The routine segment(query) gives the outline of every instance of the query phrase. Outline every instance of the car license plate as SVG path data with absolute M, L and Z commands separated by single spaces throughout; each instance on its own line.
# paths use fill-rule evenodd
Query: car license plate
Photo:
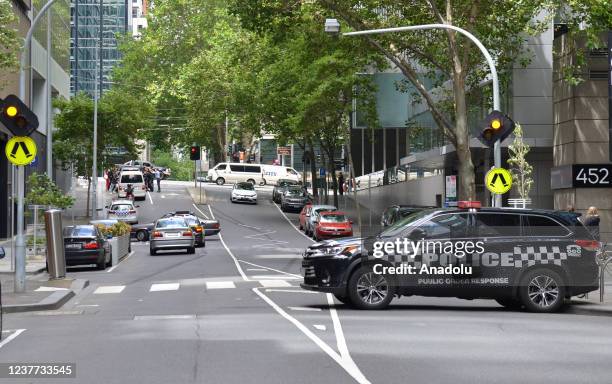
M 165 236 L 169 238 L 178 238 L 180 234 L 178 233 L 166 233 L 166 235 Z
M 68 243 L 70 244 L 66 244 L 65 247 L 67 249 L 80 249 L 82 248 L 82 244 L 78 243 Z

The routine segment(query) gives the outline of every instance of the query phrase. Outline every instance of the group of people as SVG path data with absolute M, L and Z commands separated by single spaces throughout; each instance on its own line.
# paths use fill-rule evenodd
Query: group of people
M 115 192 L 116 189 L 119 182 L 120 172 L 118 168 L 116 167 L 112 167 L 105 172 L 106 186 L 106 190 L 112 192 L 110 193 Z
M 157 185 L 157 192 L 161 192 L 160 184 L 161 182 L 161 173 L 158 169 L 149 167 L 144 167 L 143 172 L 146 187 L 148 191 L 153 192 L 154 190 L 154 179 Z

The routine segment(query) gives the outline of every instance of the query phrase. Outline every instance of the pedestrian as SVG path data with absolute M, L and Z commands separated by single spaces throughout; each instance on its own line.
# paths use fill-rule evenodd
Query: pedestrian
M 106 191 L 109 191 L 110 189 L 111 180 L 110 179 L 110 169 L 109 169 L 104 172 L 104 177 L 105 181 Z
M 154 174 L 157 185 L 157 192 L 159 192 L 161 191 L 160 187 L 161 177 L 161 171 L 160 173 L 159 169 L 155 169 L 155 170 Z
M 595 240 L 600 240 L 600 231 L 599 229 L 600 219 L 597 208 L 593 206 L 590 206 L 585 217 L 583 223 L 592 235 Z
M 341 171 L 338 178 L 339 188 L 339 192 L 340 196 L 342 196 L 344 191 L 344 177 L 342 172 Z

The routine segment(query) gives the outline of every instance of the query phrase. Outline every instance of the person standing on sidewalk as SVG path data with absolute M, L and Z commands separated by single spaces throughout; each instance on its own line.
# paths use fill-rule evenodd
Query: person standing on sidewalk
M 338 178 L 339 188 L 339 195 L 342 196 L 344 191 L 344 181 L 345 183 L 344 177 L 342 172 L 341 171 Z
M 155 169 L 154 173 L 155 181 L 156 179 L 157 188 L 157 192 L 161 192 L 160 186 L 161 178 L 161 171 L 160 173 L 159 169 Z
M 590 206 L 585 217 L 583 223 L 587 228 L 592 235 L 596 240 L 600 240 L 600 231 L 599 229 L 600 219 L 597 208 L 593 206 Z

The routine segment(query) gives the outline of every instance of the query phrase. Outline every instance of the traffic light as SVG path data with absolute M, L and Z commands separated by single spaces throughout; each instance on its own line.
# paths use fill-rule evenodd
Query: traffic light
M 39 124 L 37 116 L 15 95 L 9 95 L 4 100 L 0 99 L 0 121 L 14 136 L 29 136 L 38 128 Z
M 190 151 L 190 160 L 200 160 L 200 156 L 201 152 L 200 150 L 200 146 L 191 146 Z
M 515 125 L 514 121 L 512 120 L 506 115 L 499 111 L 493 111 L 484 119 L 483 128 L 479 138 L 485 145 L 492 147 L 497 140 L 503 140 L 507 137 L 514 131 Z

